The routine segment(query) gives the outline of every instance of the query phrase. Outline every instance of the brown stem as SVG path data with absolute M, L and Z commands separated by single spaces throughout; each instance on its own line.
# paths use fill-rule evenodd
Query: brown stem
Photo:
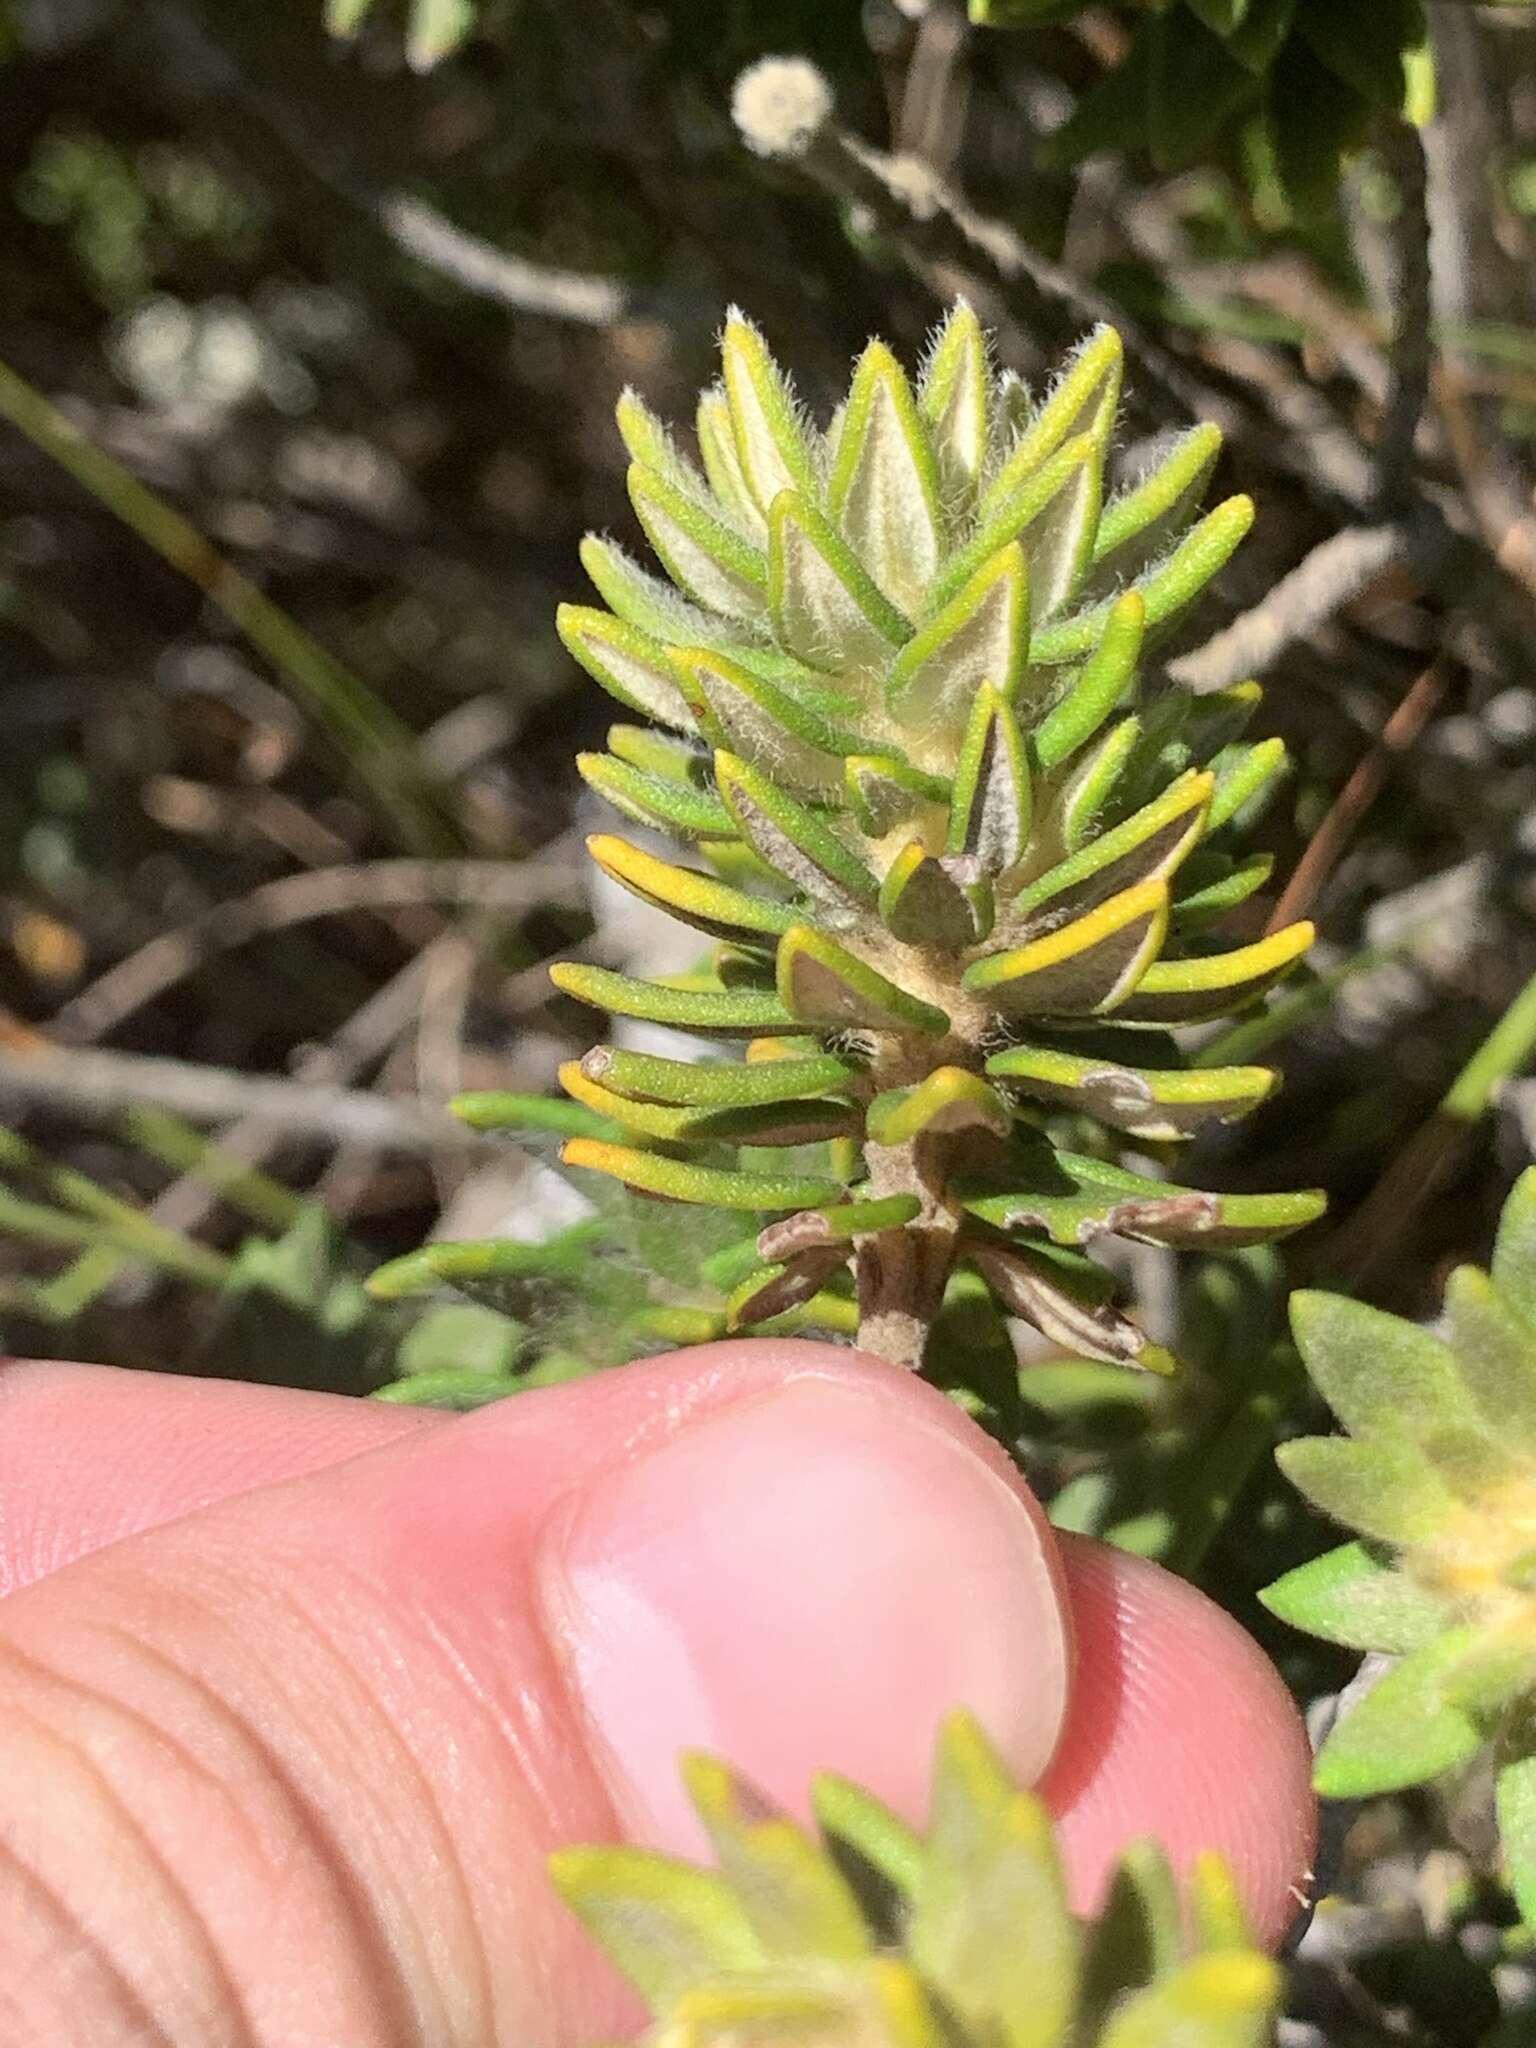
M 861 1349 L 914 1371 L 921 1367 L 930 1332 L 939 1312 L 953 1259 L 956 1233 L 953 1223 L 944 1218 L 931 1223 L 918 1222 L 858 1239 L 854 1253 L 860 1315 L 858 1342 Z
M 859 1237 L 855 1242 L 855 1274 L 860 1315 L 858 1345 L 874 1355 L 916 1371 L 921 1367 L 929 1335 L 940 1310 L 954 1256 L 959 1219 L 944 1199 L 950 1144 L 942 1137 L 927 1137 L 899 1146 L 868 1145 L 869 1194 L 876 1199 L 898 1194 L 916 1195 L 923 1207 L 909 1224 Z

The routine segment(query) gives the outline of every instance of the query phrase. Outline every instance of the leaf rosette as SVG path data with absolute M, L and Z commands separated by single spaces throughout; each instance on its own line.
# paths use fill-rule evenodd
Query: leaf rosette
M 1268 862 L 1240 854 L 1241 826 L 1286 767 L 1280 743 L 1240 739 L 1260 694 L 1252 684 L 1204 697 L 1143 681 L 1142 662 L 1186 613 L 1247 531 L 1253 508 L 1240 496 L 1197 514 L 1221 436 L 1197 426 L 1115 490 L 1107 483 L 1123 353 L 1112 329 L 1091 333 L 1038 402 L 992 360 L 987 337 L 963 303 L 947 319 L 915 384 L 881 342 L 870 343 L 829 428 L 813 426 L 755 328 L 733 313 L 723 334 L 723 377 L 699 402 L 696 462 L 632 393 L 618 407 L 634 508 L 668 579 L 651 574 L 609 541 L 589 537 L 582 558 L 607 608 L 563 606 L 558 626 L 571 654 L 634 715 L 579 764 L 589 784 L 626 818 L 683 845 L 676 857 L 616 832 L 591 839 L 592 857 L 618 885 L 698 930 L 713 948 L 697 972 L 642 980 L 579 964 L 553 970 L 561 989 L 612 1014 L 744 1044 L 746 1057 L 703 1068 L 600 1047 L 561 1073 L 568 1092 L 620 1134 L 572 1141 L 564 1156 L 651 1195 L 764 1216 L 761 1265 L 732 1295 L 733 1324 L 756 1325 L 852 1262 L 865 1347 L 915 1365 L 956 1270 L 980 1274 L 1001 1306 L 1090 1358 L 1161 1364 L 1137 1327 L 1110 1305 L 1082 1249 L 1106 1231 L 1166 1246 L 1234 1247 L 1285 1234 L 1320 1212 L 1315 1194 L 1226 1196 L 1172 1186 L 1053 1144 L 1045 1127 L 1064 1112 L 1142 1142 L 1176 1141 L 1254 1108 L 1275 1085 L 1263 1067 L 1193 1067 L 1175 1034 L 1255 1000 L 1301 960 L 1313 933 L 1304 922 L 1249 944 L 1226 943 L 1212 927 L 1267 879 Z
M 1262 1597 L 1277 1616 L 1326 1640 L 1395 1659 L 1385 1676 L 1341 1718 L 1319 1754 L 1316 1783 L 1325 1795 L 1348 1798 L 1400 1790 L 1460 1769 L 1491 1745 L 1497 1776 L 1498 1819 L 1511 1880 L 1525 1919 L 1536 1919 L 1536 1305 L 1536 1168 L 1519 1179 L 1504 1209 L 1490 1272 L 1464 1265 L 1448 1281 L 1444 1335 L 1332 1294 L 1303 1292 L 1291 1301 L 1297 1342 L 1312 1379 L 1345 1425 L 1346 1436 L 1296 1439 L 1277 1453 L 1288 1478 L 1316 1505 L 1359 1536 L 1280 1578 Z
M 1280 1973 L 1253 1945 L 1230 1874 L 1218 1857 L 1200 1857 L 1184 1899 L 1163 1854 L 1149 1843 L 1126 1852 L 1099 1920 L 1085 1924 L 1069 1908 L 1052 1823 L 1041 1802 L 1015 1785 L 973 1720 L 956 1715 L 938 1742 L 928 1831 L 921 1836 L 854 1784 L 826 1775 L 813 1788 L 819 1840 L 769 1805 L 725 1765 L 702 1755 L 685 1760 L 685 1780 L 717 1860 L 710 1870 L 630 1847 L 558 1851 L 551 1863 L 557 1887 L 641 1993 L 656 2019 L 649 2048 L 1100 2048 L 1256 2048 L 1271 2037 Z

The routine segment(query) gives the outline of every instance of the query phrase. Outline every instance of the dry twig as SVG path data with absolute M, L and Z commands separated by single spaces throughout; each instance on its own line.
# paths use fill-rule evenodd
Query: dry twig
M 419 1152 L 472 1149 L 484 1140 L 433 1104 L 142 1055 L 99 1049 L 24 1051 L 0 1047 L 0 1098 L 95 1116 L 116 1116 L 126 1109 L 151 1105 L 197 1123 L 215 1124 L 235 1117 L 258 1117 L 264 1126 L 289 1133 L 376 1148 Z
M 1416 742 L 1443 695 L 1448 681 L 1448 666 L 1442 657 L 1425 668 L 1389 717 L 1372 747 L 1359 761 L 1309 841 L 1267 923 L 1266 931 L 1276 931 L 1307 914 L 1385 783 L 1392 756 L 1406 752 Z
M 442 903 L 521 914 L 541 903 L 577 904 L 584 900 L 583 879 L 575 864 L 552 857 L 516 865 L 489 861 L 428 861 L 403 859 L 321 869 L 266 883 L 239 900 L 219 905 L 177 930 L 157 937 L 114 966 L 63 1006 L 52 1021 L 51 1034 L 65 1043 L 99 1039 L 214 956 L 292 924 L 355 911 L 392 909 L 401 905 Z

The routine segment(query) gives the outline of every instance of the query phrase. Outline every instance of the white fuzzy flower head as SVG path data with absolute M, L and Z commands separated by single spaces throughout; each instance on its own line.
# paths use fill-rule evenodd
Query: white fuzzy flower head
M 767 57 L 750 66 L 737 77 L 732 96 L 732 115 L 745 143 L 756 153 L 766 158 L 795 158 L 805 151 L 832 113 L 833 95 L 823 72 L 804 57 Z

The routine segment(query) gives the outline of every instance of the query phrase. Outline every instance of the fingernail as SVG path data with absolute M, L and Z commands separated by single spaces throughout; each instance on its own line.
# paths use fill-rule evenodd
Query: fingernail
M 812 1774 L 826 1768 L 851 1774 L 914 1821 L 923 1818 L 935 1730 L 950 1709 L 969 1706 L 1026 1783 L 1042 1773 L 1061 1733 L 1070 1655 L 1054 1555 L 1042 1520 L 984 1455 L 927 1414 L 899 1382 L 888 1393 L 810 1375 L 694 1422 L 603 1480 L 550 1539 L 540 1581 L 550 1633 L 583 1709 L 620 1818 L 631 1840 L 680 1853 L 697 1853 L 702 1838 L 678 1782 L 678 1753 L 702 1748 L 725 1756 L 771 1797 L 803 1817 Z

